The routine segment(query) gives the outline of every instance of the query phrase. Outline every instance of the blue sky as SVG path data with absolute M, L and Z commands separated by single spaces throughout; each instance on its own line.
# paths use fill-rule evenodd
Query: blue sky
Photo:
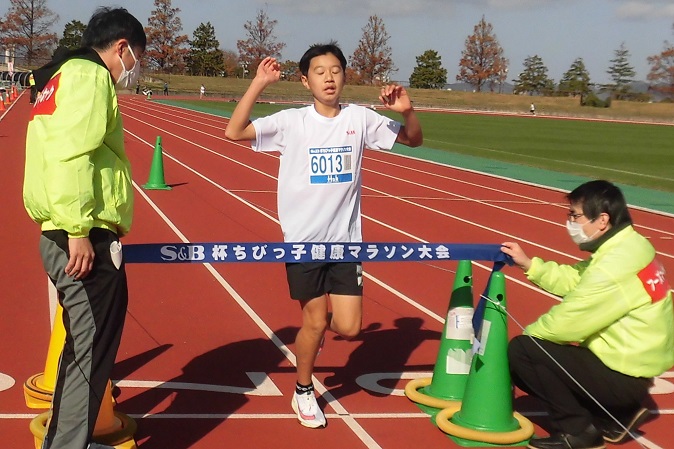
M 172 6 L 179 9 L 184 31 L 191 39 L 194 29 L 201 23 L 212 22 L 222 48 L 236 51 L 236 41 L 245 38 L 244 22 L 255 19 L 257 9 L 266 9 L 269 16 L 278 21 L 275 31 L 277 38 L 286 44 L 281 59 L 298 60 L 309 45 L 334 39 L 338 41 L 347 57 L 353 53 L 370 15 L 376 15 L 382 19 L 389 34 L 394 62 L 398 70 L 391 78 L 407 81 L 416 63 L 416 58 L 428 49 L 436 50 L 441 57 L 443 67 L 448 70 L 448 82 L 454 82 L 465 40 L 482 16 L 490 23 L 509 61 L 509 80 L 521 73 L 526 56 L 538 55 L 542 58 L 550 77 L 558 81 L 576 58 L 582 57 L 593 82 L 608 82 L 607 70 L 616 50 L 624 42 L 631 55 L 630 62 L 637 72 L 636 79 L 645 80 L 649 69 L 646 58 L 663 50 L 665 41 L 674 42 L 674 0 L 344 0 L 172 0 Z M 55 30 L 60 35 L 66 22 L 76 19 L 86 23 L 97 5 L 125 6 L 145 25 L 154 5 L 153 0 L 115 0 L 111 2 L 84 0 L 47 0 L 47 6 L 61 17 Z M 0 0 L 0 14 L 4 15 L 9 6 L 9 0 Z

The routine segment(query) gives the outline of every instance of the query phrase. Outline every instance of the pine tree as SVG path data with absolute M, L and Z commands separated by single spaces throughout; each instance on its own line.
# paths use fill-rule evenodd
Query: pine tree
M 530 95 L 539 94 L 544 94 L 549 93 L 549 87 L 552 82 L 548 77 L 548 70 L 540 56 L 534 55 L 526 58 L 524 62 L 524 70 L 520 73 L 518 78 L 515 82 L 514 93 L 519 94 L 525 93 Z
M 206 24 L 202 23 L 196 28 L 193 34 L 194 39 L 190 41 L 190 52 L 188 58 L 188 67 L 191 74 L 205 76 L 214 76 L 219 74 L 224 71 L 224 57 L 223 53 L 219 48 L 219 42 L 216 37 L 213 25 L 209 21 Z
M 615 50 L 613 59 L 611 59 L 611 65 L 607 71 L 614 83 L 602 86 L 602 90 L 609 91 L 613 99 L 623 99 L 629 96 L 630 87 L 629 86 L 634 80 L 636 73 L 633 67 L 629 63 L 629 59 L 630 53 L 623 42 L 619 49 Z
M 64 47 L 72 50 L 80 47 L 83 34 L 86 28 L 86 25 L 78 20 L 73 20 L 65 25 L 63 33 L 63 37 L 58 42 L 59 47 Z
M 377 84 L 388 83 L 393 72 L 397 70 L 394 65 L 392 58 L 392 51 L 389 43 L 390 37 L 386 29 L 382 19 L 375 15 L 370 16 L 366 25 L 362 30 L 363 34 L 356 49 L 350 59 L 350 64 L 355 76 L 346 78 L 351 82 L 357 82 L 360 84 Z
M 436 50 L 427 50 L 421 55 L 416 58 L 416 65 L 409 80 L 410 87 L 414 88 L 435 89 L 443 88 L 447 81 L 447 70 L 441 66 L 441 58 Z
M 559 84 L 559 92 L 565 95 L 569 95 L 575 97 L 580 95 L 582 104 L 583 98 L 589 94 L 591 90 L 590 76 L 585 66 L 582 58 L 577 58 L 572 64 L 569 70 L 563 74 Z
M 480 92 L 483 86 L 489 85 L 492 92 L 496 84 L 501 85 L 507 75 L 508 60 L 503 57 L 503 50 L 498 41 L 491 24 L 486 22 L 484 15 L 481 20 L 474 28 L 474 33 L 466 38 L 465 45 L 459 65 L 459 73 L 456 77 L 457 81 L 465 82 L 475 87 L 476 92 Z

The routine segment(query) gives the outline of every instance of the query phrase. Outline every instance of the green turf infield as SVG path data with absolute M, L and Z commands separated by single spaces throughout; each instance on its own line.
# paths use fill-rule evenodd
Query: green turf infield
M 412 149 L 397 145 L 394 151 L 440 162 L 567 190 L 588 179 L 608 179 L 624 188 L 630 203 L 674 214 L 674 126 L 651 124 L 579 120 L 520 115 L 505 116 L 499 115 L 446 113 L 418 111 L 424 129 L 424 148 Z M 171 100 L 166 103 L 228 117 L 237 103 L 230 102 L 189 100 Z M 253 116 L 263 116 L 291 106 L 286 104 L 260 103 L 253 110 Z

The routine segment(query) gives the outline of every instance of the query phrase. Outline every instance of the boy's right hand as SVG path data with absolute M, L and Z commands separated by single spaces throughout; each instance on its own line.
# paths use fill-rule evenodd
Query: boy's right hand
M 280 65 L 275 58 L 271 57 L 265 57 L 258 66 L 255 78 L 263 81 L 265 85 L 268 85 L 276 82 L 280 80 L 281 71 L 280 70 Z

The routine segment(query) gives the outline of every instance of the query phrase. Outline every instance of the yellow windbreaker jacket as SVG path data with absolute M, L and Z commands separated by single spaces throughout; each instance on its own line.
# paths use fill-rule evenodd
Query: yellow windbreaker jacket
M 632 227 L 628 226 L 606 241 L 586 260 L 573 265 L 563 265 L 534 258 L 526 275 L 533 282 L 544 289 L 563 298 L 562 302 L 554 306 L 526 329 L 526 333 L 539 338 L 562 344 L 577 343 L 588 348 L 602 360 L 609 368 L 634 377 L 654 377 L 674 366 L 674 315 L 671 290 L 664 276 L 664 271 L 655 258 L 655 251 L 651 244 Z
M 93 226 L 108 229 L 121 235 L 129 231 L 132 219 L 133 199 L 130 165 L 124 149 L 122 119 L 120 114 L 113 80 L 108 70 L 97 55 L 89 53 L 86 58 L 69 59 L 59 67 L 38 95 L 28 127 L 26 143 L 26 159 L 23 195 L 25 208 L 32 219 L 41 225 L 42 230 L 61 229 L 67 231 L 70 237 L 86 237 Z

